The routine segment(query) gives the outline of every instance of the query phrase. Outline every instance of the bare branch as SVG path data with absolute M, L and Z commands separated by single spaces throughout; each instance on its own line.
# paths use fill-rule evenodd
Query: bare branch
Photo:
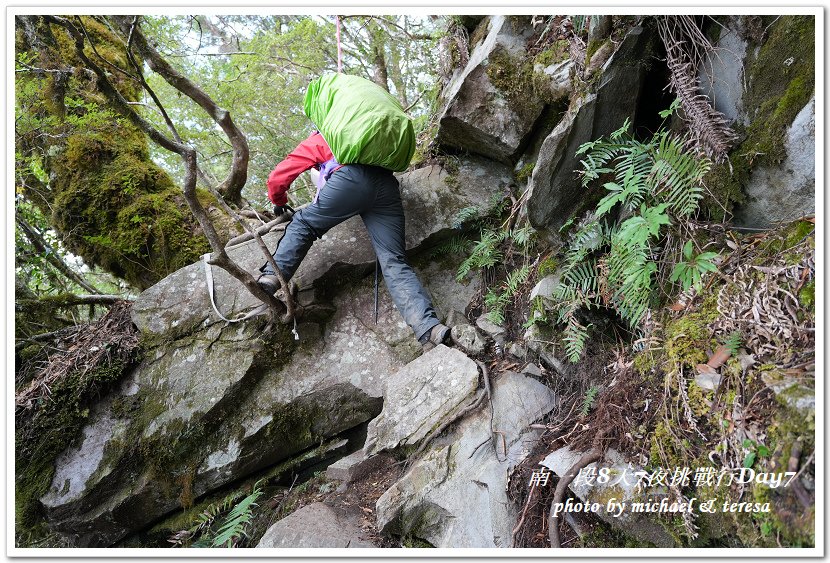
M 38 252 L 43 255 L 47 262 L 61 272 L 65 277 L 85 290 L 96 294 L 100 292 L 92 286 L 66 264 L 57 253 L 36 230 L 22 217 L 16 212 L 15 219 L 20 228 Z
M 98 78 L 98 84 L 101 91 L 109 100 L 117 111 L 123 115 L 159 145 L 181 156 L 185 164 L 184 197 L 202 229 L 213 251 L 214 256 L 211 263 L 224 269 L 236 279 L 243 283 L 250 292 L 264 303 L 268 304 L 272 322 L 278 319 L 281 305 L 278 300 L 260 287 L 250 273 L 242 269 L 230 259 L 206 211 L 197 198 L 195 193 L 198 170 L 196 151 L 192 147 L 168 138 L 135 112 L 120 92 L 112 85 L 103 69 L 89 59 L 84 52 L 84 36 L 70 20 L 57 16 L 42 16 L 47 21 L 64 27 L 71 35 L 75 43 L 75 51 L 79 58 L 94 71 Z M 287 294 L 289 289 L 284 285 L 284 289 Z M 144 38 L 140 33 L 136 37 Z M 128 28 L 130 24 L 126 21 Z
M 249 157 L 249 149 L 246 137 L 237 127 L 228 111 L 218 106 L 207 93 L 169 64 L 148 41 L 139 27 L 135 27 L 132 35 L 137 52 L 148 62 L 152 70 L 156 72 L 175 88 L 190 98 L 206 111 L 225 133 L 234 149 L 231 169 L 228 176 L 217 189 L 223 197 L 235 203 L 240 202 L 242 188 L 246 182 Z M 125 33 L 132 28 L 131 16 L 112 16 L 117 26 Z

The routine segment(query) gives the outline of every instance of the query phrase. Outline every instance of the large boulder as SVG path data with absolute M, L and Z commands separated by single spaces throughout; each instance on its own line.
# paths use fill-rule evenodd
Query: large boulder
M 491 426 L 490 409 L 485 406 L 457 422 L 451 431 L 436 439 L 425 453 L 415 461 L 405 475 L 384 493 L 376 503 L 377 525 L 383 531 L 422 538 L 437 547 L 491 548 L 511 546 L 512 535 L 519 509 L 507 496 L 507 479 L 514 467 L 527 456 L 541 432 L 527 427 L 554 408 L 556 398 L 552 390 L 529 377 L 506 371 L 494 381 L 492 395 L 493 417 Z M 491 430 L 498 430 L 499 439 L 495 440 Z
M 811 15 L 783 15 L 766 24 L 760 16 L 740 16 L 722 17 L 712 26 L 717 36 L 714 42 L 715 51 L 701 68 L 700 78 L 702 89 L 717 110 L 722 112 L 739 135 L 725 162 L 716 166 L 704 180 L 709 189 L 726 209 L 733 212 L 732 222 L 735 226 L 753 229 L 765 229 L 815 212 L 816 175 L 815 170 L 815 17 Z
M 584 189 L 576 172 L 580 167 L 580 157 L 575 153 L 581 144 L 609 134 L 620 127 L 627 117 L 636 122 L 640 99 L 645 89 L 647 75 L 653 64 L 658 37 L 651 28 L 635 27 L 626 36 L 617 50 L 604 66 L 596 92 L 585 95 L 573 103 L 561 120 L 543 142 L 531 177 L 527 207 L 528 217 L 535 228 L 556 232 L 572 214 L 584 195 Z
M 503 193 L 513 180 L 509 167 L 473 157 L 456 159 L 457 167 L 449 169 L 436 165 L 427 166 L 401 175 L 400 180 L 406 223 L 407 250 L 414 252 L 449 236 L 453 229 L 453 220 L 460 210 L 469 207 L 487 209 L 494 194 Z M 179 270 L 142 293 L 133 306 L 133 320 L 141 331 L 156 334 L 185 333 L 219 320 L 210 306 L 203 263 L 196 263 Z M 361 219 L 356 216 L 333 228 L 314 244 L 293 278 L 302 292 L 311 292 L 312 287 L 333 286 L 344 278 L 344 273 L 367 272 L 374 264 L 375 254 Z M 230 318 L 261 304 L 241 283 L 221 269 L 212 267 L 213 285 L 218 307 L 224 316 Z M 265 260 L 256 240 L 231 248 L 228 253 L 242 268 L 255 273 Z M 281 237 L 282 232 L 274 232 L 263 237 L 270 250 L 274 249 Z
M 54 529 L 77 536 L 79 546 L 106 546 L 217 489 L 260 470 L 304 455 L 324 441 L 351 431 L 381 413 L 384 382 L 420 353 L 420 347 L 384 290 L 380 294 L 377 325 L 373 321 L 374 302 L 371 276 L 330 297 L 334 312 L 325 325 L 308 322 L 299 325 L 299 343 L 286 328 L 266 339 L 260 334 L 261 324 L 253 320 L 239 325 L 210 324 L 179 337 L 174 329 L 149 339 L 146 357 L 115 391 L 94 407 L 80 440 L 59 456 L 51 488 L 41 500 Z M 447 278 L 445 270 L 427 262 L 418 272 L 427 289 L 434 292 L 438 309 L 465 308 L 476 288 Z
M 443 105 L 440 115 L 439 128 L 436 138 L 440 145 L 479 154 L 498 161 L 511 162 L 517 155 L 525 139 L 544 109 L 544 101 L 531 93 L 533 66 L 528 60 L 525 45 L 533 30 L 529 17 L 494 15 L 486 18 L 479 24 L 475 35 L 484 37 L 479 43 L 473 45 L 468 64 L 462 69 L 456 71 L 443 91 L 439 100 Z

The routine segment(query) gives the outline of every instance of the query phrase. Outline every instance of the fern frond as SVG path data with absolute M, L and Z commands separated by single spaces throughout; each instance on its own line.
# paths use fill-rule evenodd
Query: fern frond
M 577 363 L 583 353 L 588 334 L 588 328 L 578 322 L 575 316 L 571 315 L 568 319 L 568 323 L 565 329 L 563 338 L 566 355 L 571 363 Z
M 580 413 L 582 416 L 586 416 L 589 412 L 592 407 L 597 395 L 599 391 L 599 387 L 594 385 L 589 388 L 586 393 L 582 406 Z
M 476 206 L 468 206 L 458 211 L 451 221 L 452 228 L 458 230 L 463 229 L 464 224 L 479 218 L 481 214 L 479 208 Z
M 245 527 L 253 519 L 253 507 L 257 506 L 256 502 L 262 494 L 258 481 L 254 487 L 253 491 L 235 506 L 230 512 L 224 521 L 212 543 L 212 547 L 233 547 L 238 541 L 242 537 L 246 536 Z

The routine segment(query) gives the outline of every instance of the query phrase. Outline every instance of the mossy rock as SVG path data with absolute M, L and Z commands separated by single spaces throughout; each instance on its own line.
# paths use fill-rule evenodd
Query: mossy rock
M 736 128 L 742 141 L 730 151 L 730 161 L 715 165 L 703 180 L 712 195 L 704 198 L 704 205 L 715 220 L 720 220 L 736 206 L 746 202 L 746 190 L 752 171 L 758 167 L 779 165 L 785 158 L 785 138 L 787 130 L 797 115 L 809 101 L 815 89 L 815 16 L 781 16 L 771 27 L 768 38 L 759 48 L 756 55 L 750 55 L 745 63 L 747 91 L 743 99 L 744 110 L 749 121 L 748 127 L 740 126 Z

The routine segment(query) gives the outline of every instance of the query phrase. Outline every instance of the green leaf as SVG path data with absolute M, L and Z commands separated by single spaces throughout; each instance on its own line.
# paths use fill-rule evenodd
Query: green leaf
M 693 247 L 692 240 L 688 240 L 684 245 L 683 249 L 683 253 L 684 257 L 688 260 L 691 260 L 692 258 Z
M 751 452 L 745 456 L 743 463 L 743 467 L 746 468 L 750 468 L 754 465 L 756 457 L 756 453 L 755 452 Z
M 759 445 L 757 449 L 757 452 L 759 456 L 764 457 L 769 457 L 770 453 L 770 451 L 767 447 L 763 445 Z

